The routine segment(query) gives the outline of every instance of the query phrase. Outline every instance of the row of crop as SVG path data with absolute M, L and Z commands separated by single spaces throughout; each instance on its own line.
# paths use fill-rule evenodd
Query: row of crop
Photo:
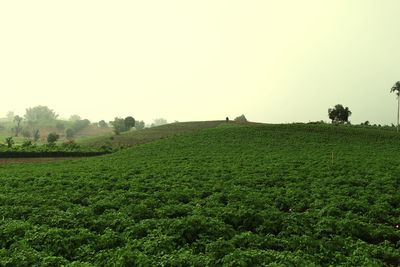
M 103 155 L 108 153 L 110 152 L 104 151 L 0 151 L 0 158 L 32 158 L 53 157 L 86 157 Z

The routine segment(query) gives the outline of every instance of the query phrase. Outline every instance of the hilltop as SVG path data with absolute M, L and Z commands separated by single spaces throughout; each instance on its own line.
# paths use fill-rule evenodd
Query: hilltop
M 63 162 L 0 166 L 0 212 L 3 217 L 0 221 L 0 266 L 60 265 L 93 266 L 116 264 L 122 266 L 258 266 L 264 264 L 274 266 L 399 266 L 400 220 L 400 158 L 398 154 L 400 139 L 396 132 L 376 129 L 326 125 L 304 125 L 228 124 L 215 122 L 209 127 L 139 145 L 105 156 Z M 174 127 L 166 125 L 164 129 Z
M 205 129 L 228 126 L 235 126 L 255 124 L 256 123 L 244 122 L 238 122 L 230 121 L 232 122 L 220 121 L 195 121 L 191 122 L 182 122 L 172 123 L 140 130 L 134 129 L 128 132 L 124 132 L 118 135 L 111 134 L 107 135 L 78 139 L 78 144 L 89 147 L 95 147 L 108 146 L 113 148 L 128 147 L 150 142 L 179 135 L 194 133 Z

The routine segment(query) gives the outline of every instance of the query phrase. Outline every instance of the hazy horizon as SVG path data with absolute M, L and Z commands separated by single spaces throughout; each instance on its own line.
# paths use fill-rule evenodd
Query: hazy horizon
M 400 8 L 400 2 L 394 0 L 372 1 L 357 0 L 319 1 L 315 0 L 295 1 L 182 1 L 75 1 L 4 1 L 0 3 L 0 29 L 3 47 L 0 51 L 0 85 L 3 102 L 0 108 L 0 117 L 5 117 L 8 110 L 23 116 L 26 108 L 41 105 L 48 106 L 63 118 L 77 114 L 92 121 L 105 120 L 131 115 L 150 124 L 154 118 L 165 118 L 169 121 L 222 120 L 227 116 L 232 119 L 244 113 L 250 121 L 277 123 L 319 121 L 328 121 L 327 109 L 341 103 L 353 112 L 350 121 L 356 124 L 367 120 L 377 124 L 390 124 L 396 122 L 397 102 L 395 95 L 388 92 L 393 84 L 400 79 L 399 68 L 396 64 L 400 57 L 397 12 Z

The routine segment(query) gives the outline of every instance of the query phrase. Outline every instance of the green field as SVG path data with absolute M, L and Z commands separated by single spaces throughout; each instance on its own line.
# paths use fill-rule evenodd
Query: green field
M 107 135 L 97 136 L 90 136 L 78 138 L 77 141 L 82 146 L 94 148 L 99 148 L 103 146 L 108 146 L 114 148 L 123 148 L 130 147 L 149 142 L 161 139 L 169 138 L 175 136 L 185 134 L 194 133 L 201 130 L 223 126 L 225 125 L 238 126 L 244 124 L 239 122 L 231 122 L 227 123 L 224 121 L 199 121 L 195 122 L 191 122 L 173 123 L 144 129 L 142 130 L 132 130 L 128 132 L 124 132 L 118 135 L 111 133 Z M 249 125 L 255 123 L 244 123 Z
M 400 260 L 400 135 L 392 131 L 344 126 L 294 124 L 291 125 L 227 124 L 220 123 L 206 129 L 165 135 L 169 137 L 130 148 L 106 156 L 48 163 L 0 165 L 0 266 L 284 266 L 399 266 Z

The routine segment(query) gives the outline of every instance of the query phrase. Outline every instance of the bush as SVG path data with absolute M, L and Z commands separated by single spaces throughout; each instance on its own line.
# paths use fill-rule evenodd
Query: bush
M 11 148 L 15 142 L 14 143 L 13 137 L 7 137 L 5 140 L 6 144 L 8 148 Z
M 234 119 L 234 121 L 239 122 L 247 122 L 247 120 L 244 114 L 243 114 L 239 116 Z
M 75 133 L 74 129 L 70 128 L 68 128 L 65 132 L 67 140 L 68 139 L 72 139 L 74 137 Z
M 71 150 L 79 149 L 81 147 L 77 144 L 76 144 L 74 140 L 69 140 L 67 141 L 63 143 L 62 142 L 62 147 L 66 149 Z
M 26 130 L 24 130 L 21 132 L 22 136 L 26 138 L 30 138 L 31 136 L 31 135 L 30 131 L 25 129 Z
M 53 144 L 58 140 L 60 136 L 56 133 L 52 132 L 53 133 L 49 133 L 47 137 L 47 141 L 49 144 Z
M 26 141 L 25 139 L 21 146 L 25 148 L 28 147 L 32 146 L 32 141 L 27 139 Z

